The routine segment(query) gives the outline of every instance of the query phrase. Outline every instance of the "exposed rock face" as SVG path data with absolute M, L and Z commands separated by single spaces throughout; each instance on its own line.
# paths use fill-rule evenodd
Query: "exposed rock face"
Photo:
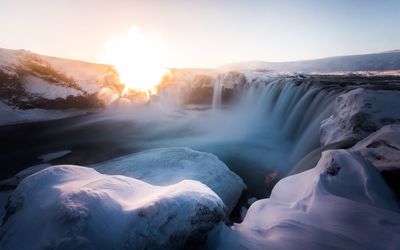
M 181 248 L 188 244 L 203 240 L 207 232 L 213 228 L 215 224 L 224 220 L 226 213 L 225 206 L 219 197 L 206 186 L 196 181 L 186 180 L 173 185 L 161 187 L 151 185 L 133 178 L 122 176 L 101 174 L 93 169 L 68 165 L 61 165 L 48 168 L 28 177 L 21 182 L 11 196 L 7 205 L 7 213 L 3 221 L 0 236 L 0 249 L 174 249 Z
M 98 164 L 94 166 L 96 170 L 104 174 L 122 175 L 138 179 L 154 185 L 158 185 L 162 186 L 174 184 L 184 180 L 196 180 L 206 185 L 216 193 L 224 202 L 230 212 L 232 211 L 240 197 L 242 192 L 246 187 L 241 178 L 231 171 L 225 164 L 212 154 L 197 151 L 186 148 L 163 148 L 161 149 L 156 149 L 125 156 Z
M 377 170 L 357 153 L 344 150 L 333 150 L 324 152 L 316 167 L 305 172 L 282 179 L 274 188 L 270 198 L 257 201 L 250 207 L 244 220 L 241 224 L 234 225 L 231 229 L 222 225 L 212 233 L 209 243 L 210 248 L 217 249 L 381 249 L 398 249 L 400 245 L 397 239 L 400 231 L 400 212 L 394 195 L 387 186 Z
M 400 91 L 380 90 L 370 90 L 358 88 L 341 95 L 336 100 L 333 114 L 327 119 L 322 122 L 320 133 L 320 138 L 322 145 L 324 145 L 345 140 L 360 140 L 387 124 L 400 123 L 400 109 L 396 108 L 400 106 Z

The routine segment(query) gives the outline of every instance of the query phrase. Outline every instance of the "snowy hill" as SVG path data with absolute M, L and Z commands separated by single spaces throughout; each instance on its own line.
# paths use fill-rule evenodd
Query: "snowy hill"
M 97 92 L 104 87 L 110 86 L 115 87 L 118 83 L 118 77 L 116 72 L 112 66 L 58 58 L 40 55 L 24 50 L 18 50 L 0 49 L 0 101 L 9 106 L 22 109 L 41 108 L 47 109 L 88 108 L 103 106 L 96 96 Z
M 314 72 L 326 72 L 349 71 L 370 71 L 393 70 L 400 70 L 400 50 L 387 51 L 387 52 L 369 54 L 342 56 L 325 58 L 310 60 L 306 60 L 287 62 L 273 62 L 255 61 L 235 63 L 222 66 L 221 69 L 230 70 L 267 70 L 285 72 L 303 72 L 307 73 Z

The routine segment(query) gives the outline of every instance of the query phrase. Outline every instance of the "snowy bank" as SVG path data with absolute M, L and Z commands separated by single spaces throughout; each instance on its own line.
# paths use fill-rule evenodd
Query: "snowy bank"
M 223 220 L 226 212 L 224 205 L 220 198 L 206 186 L 196 181 L 187 180 L 172 185 L 161 187 L 152 185 L 139 180 L 124 176 L 99 174 L 95 169 L 68 165 L 61 165 L 47 168 L 28 177 L 21 182 L 11 196 L 7 205 L 7 213 L 4 219 L 4 223 L 0 229 L 0 249 L 175 249 L 203 239 L 207 232 L 217 223 Z
M 400 213 L 396 199 L 375 167 L 369 164 L 357 153 L 344 150 L 332 150 L 325 152 L 315 168 L 299 174 L 290 176 L 281 180 L 274 188 L 270 198 L 257 201 L 249 209 L 244 221 L 229 228 L 221 224 L 218 229 L 214 230 L 209 240 L 209 246 L 213 249 L 400 249 L 398 238 L 400 234 Z
M 183 180 L 196 180 L 206 185 L 216 193 L 224 202 L 230 212 L 232 211 L 240 197 L 243 190 L 246 187 L 241 178 L 231 171 L 225 164 L 212 154 L 197 151 L 186 148 L 162 148 L 142 152 L 118 158 L 94 165 L 95 169 L 104 174 L 117 174 L 135 178 L 146 182 L 155 185 L 163 186 L 177 183 Z
M 380 90 L 370 90 L 358 88 L 341 95 L 336 99 L 333 114 L 327 119 L 322 122 L 320 133 L 320 138 L 322 145 L 324 145 L 345 140 L 360 140 L 387 124 L 400 123 L 400 109 L 396 108 L 400 106 L 400 91 Z

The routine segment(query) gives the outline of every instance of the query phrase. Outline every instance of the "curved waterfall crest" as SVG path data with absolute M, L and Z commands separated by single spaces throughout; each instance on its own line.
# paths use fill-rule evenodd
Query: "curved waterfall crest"
M 253 112 L 258 118 L 253 122 L 264 123 L 268 123 L 268 128 L 274 133 L 278 133 L 285 139 L 289 141 L 292 146 L 290 157 L 291 162 L 294 162 L 320 146 L 319 137 L 319 130 L 321 122 L 332 114 L 333 107 L 333 103 L 339 91 L 333 88 L 325 88 L 320 84 L 314 80 L 307 79 L 298 79 L 291 77 L 278 77 L 260 81 L 251 82 L 242 90 L 240 102 L 237 104 L 238 108 L 243 108 L 247 112 Z M 221 81 L 218 81 L 218 86 L 213 88 L 218 92 L 222 88 Z M 213 96 L 222 94 L 219 92 Z

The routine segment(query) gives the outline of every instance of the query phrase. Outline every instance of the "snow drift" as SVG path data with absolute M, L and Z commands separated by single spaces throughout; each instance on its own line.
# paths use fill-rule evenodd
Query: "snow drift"
M 175 249 L 203 239 L 206 233 L 217 223 L 224 220 L 225 212 L 224 204 L 216 194 L 206 186 L 196 181 L 186 180 L 172 185 L 161 187 L 152 185 L 136 179 L 124 176 L 100 174 L 93 169 L 83 167 L 67 165 L 61 165 L 48 168 L 30 176 L 23 180 L 12 194 L 7 205 L 7 213 L 3 221 L 0 236 L 0 249 Z
M 94 165 L 94 168 L 101 173 L 106 174 L 115 174 L 122 175 L 138 179 L 154 185 L 163 186 L 174 184 L 184 180 L 196 180 L 206 185 L 216 193 L 224 202 L 230 213 L 237 203 L 243 190 L 246 187 L 241 178 L 231 171 L 225 164 L 212 154 L 192 150 L 188 148 L 163 148 L 150 150 L 122 157 Z

